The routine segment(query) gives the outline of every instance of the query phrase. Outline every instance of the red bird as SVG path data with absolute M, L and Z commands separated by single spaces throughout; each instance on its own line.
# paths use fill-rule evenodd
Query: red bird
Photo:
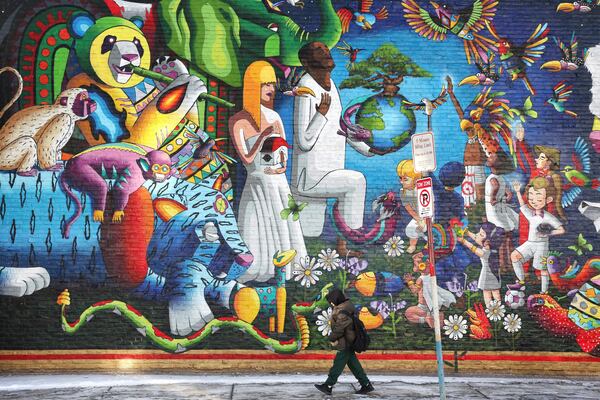
M 470 309 L 466 311 L 469 316 L 469 319 L 471 323 L 470 328 L 471 331 L 470 336 L 472 339 L 481 340 L 487 340 L 493 338 L 490 329 L 491 325 L 486 315 L 483 305 L 480 303 L 474 303 L 474 310 Z
M 376 21 L 386 19 L 388 18 L 388 11 L 385 6 L 375 13 L 370 12 L 373 4 L 373 0 L 359 0 L 360 10 L 356 11 L 348 7 L 343 7 L 336 12 L 340 19 L 342 27 L 342 33 L 348 32 L 351 22 L 353 22 L 364 30 L 366 31 L 371 30 Z
M 339 46 L 336 46 L 337 49 L 341 51 L 344 55 L 348 57 L 349 61 L 346 65 L 347 69 L 352 69 L 357 58 L 359 52 L 365 50 L 361 48 L 355 48 L 346 42 L 342 40 L 343 45 Z

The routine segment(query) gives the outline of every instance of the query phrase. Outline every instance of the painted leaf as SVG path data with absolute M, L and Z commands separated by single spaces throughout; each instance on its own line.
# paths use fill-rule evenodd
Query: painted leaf
M 296 208 L 296 204 L 295 200 L 291 194 L 288 194 L 288 206 L 290 209 L 294 209 Z
M 287 220 L 292 211 L 290 208 L 285 208 L 287 209 L 283 209 L 280 213 L 280 217 L 284 220 Z

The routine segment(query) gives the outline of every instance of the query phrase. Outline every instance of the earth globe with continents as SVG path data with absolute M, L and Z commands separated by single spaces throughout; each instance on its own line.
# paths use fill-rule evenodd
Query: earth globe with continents
M 377 151 L 387 153 L 395 151 L 403 147 L 410 142 L 412 136 L 416 129 L 416 120 L 414 111 L 403 106 L 404 96 L 400 94 L 400 86 L 405 77 L 431 77 L 430 73 L 419 66 L 407 56 L 401 53 L 393 43 L 385 43 L 378 48 L 367 58 L 348 67 L 349 76 L 340 85 L 340 89 L 354 89 L 359 88 L 371 90 L 377 94 L 354 99 L 345 109 L 344 114 L 345 124 L 350 126 L 351 133 L 360 133 L 360 139 Z
M 366 141 L 371 147 L 384 152 L 392 152 L 397 150 L 409 143 L 416 128 L 416 121 L 414 111 L 403 107 L 403 100 L 406 100 L 404 96 L 398 94 L 392 97 L 380 95 L 374 95 L 369 97 L 362 101 L 355 117 L 355 123 L 371 131 L 372 135 Z

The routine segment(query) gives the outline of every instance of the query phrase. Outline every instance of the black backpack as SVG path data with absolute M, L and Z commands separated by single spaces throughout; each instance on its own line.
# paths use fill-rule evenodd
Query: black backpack
M 356 312 L 350 313 L 344 310 L 340 312 L 352 318 L 353 323 L 353 327 L 355 334 L 355 338 L 354 342 L 351 346 L 354 351 L 358 353 L 363 352 L 367 350 L 370 344 L 370 338 L 365 327 L 363 323 Z

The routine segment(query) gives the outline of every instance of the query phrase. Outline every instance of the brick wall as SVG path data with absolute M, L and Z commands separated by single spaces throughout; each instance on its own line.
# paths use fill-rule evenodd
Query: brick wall
M 583 352 L 598 355 L 598 314 L 600 300 L 598 218 L 599 82 L 598 9 L 529 1 L 476 2 L 452 1 L 446 9 L 418 0 L 375 1 L 370 10 L 349 11 L 347 1 L 307 0 L 304 9 L 285 2 L 267 14 L 263 1 L 204 2 L 230 16 L 223 19 L 193 11 L 198 3 L 182 1 L 177 14 L 189 28 L 178 31 L 166 6 L 141 6 L 119 1 L 47 2 L 21 2 L 4 6 L 2 64 L 18 69 L 24 82 L 22 99 L 4 115 L 0 139 L 0 305 L 2 350 L 160 349 L 178 353 L 192 349 L 269 350 L 288 355 L 303 350 L 328 350 L 329 305 L 320 297 L 334 286 L 344 289 L 371 334 L 373 350 L 422 352 L 434 348 L 428 251 L 413 184 L 423 175 L 413 171 L 410 137 L 415 133 L 434 132 L 437 169 L 432 172 L 435 215 L 433 233 L 444 349 L 451 351 Z M 143 66 L 164 54 L 159 70 L 177 70 L 174 60 L 207 83 L 209 93 L 235 103 L 232 109 L 211 100 L 185 106 L 190 86 L 160 84 L 149 79 L 134 86 L 127 70 L 120 75 L 109 64 L 132 52 L 140 55 Z M 290 20 L 329 46 L 334 63 L 332 105 L 324 109 L 316 70 L 301 71 L 297 52 L 306 36 Z M 66 87 L 84 87 L 98 106 L 92 115 L 73 127 L 54 119 L 52 133 L 35 120 L 74 113 L 71 103 L 44 112 L 32 107 L 52 103 Z M 164 181 L 149 172 L 133 184 L 148 149 L 137 145 L 150 143 L 170 155 L 177 175 Z M 259 90 L 276 79 L 277 85 L 265 107 L 260 132 L 271 125 L 282 140 L 255 147 L 256 122 L 248 115 L 260 103 Z M 42 170 L 38 154 L 56 146 L 69 174 Z M 7 71 L 1 78 L 4 105 L 18 88 L 17 80 Z M 119 20 L 97 20 L 109 15 L 146 20 L 141 32 Z M 95 176 L 110 189 L 101 223 L 101 183 L 87 184 Z M 122 192 L 128 195 L 122 222 L 113 221 Z M 40 139 L 53 134 L 70 138 L 65 147 Z M 126 142 L 84 153 L 91 145 L 115 139 Z M 67 236 L 64 229 L 80 204 L 82 211 Z M 97 38 L 110 35 L 117 44 L 93 44 Z M 147 37 L 143 55 L 132 40 Z M 20 116 L 29 120 L 21 129 L 10 127 Z M 36 148 L 12 141 L 30 136 Z M 69 198 L 61 187 L 61 180 L 75 193 Z M 244 94 L 243 86 L 255 83 L 256 91 Z M 82 8 L 90 14 L 83 19 L 73 19 Z M 310 53 L 318 61 L 328 57 L 317 51 Z M 255 64 L 266 59 L 273 67 Z M 133 153 L 132 164 L 122 162 Z

